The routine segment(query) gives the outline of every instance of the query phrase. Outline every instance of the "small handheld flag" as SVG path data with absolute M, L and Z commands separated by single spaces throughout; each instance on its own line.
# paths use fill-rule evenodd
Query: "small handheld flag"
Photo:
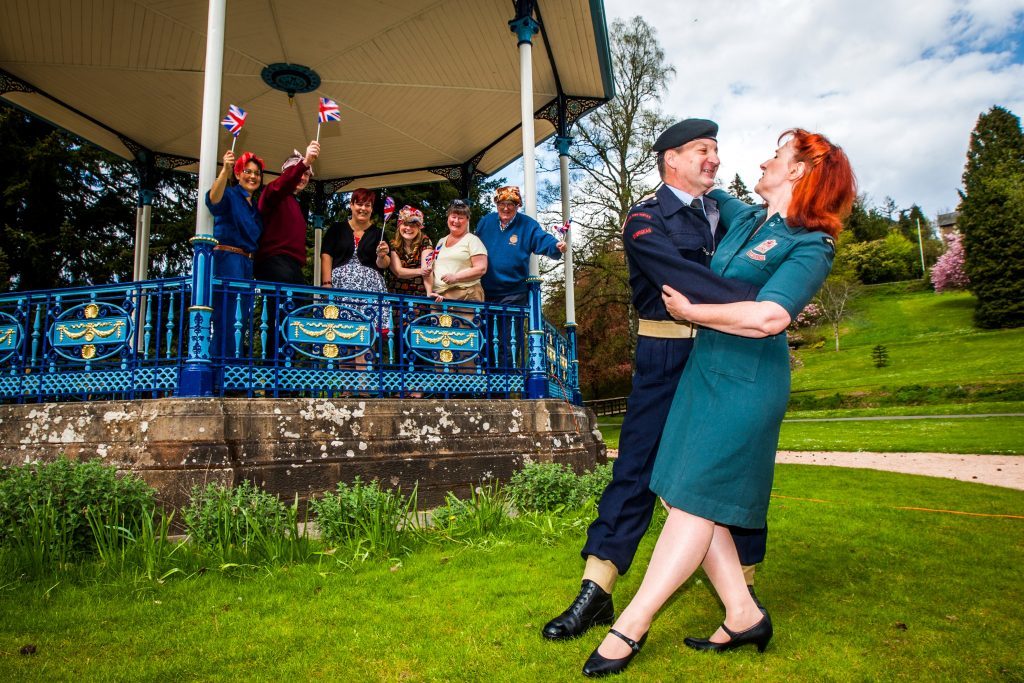
M 232 152 L 234 151 L 235 143 L 240 132 L 245 123 L 247 112 L 236 105 L 230 104 L 228 112 L 221 122 L 221 123 L 235 139 L 232 142 Z
M 339 105 L 334 100 L 321 97 L 319 100 L 319 106 L 318 123 L 321 124 L 331 121 L 340 121 L 341 117 Z
M 559 225 L 551 225 L 551 231 L 560 238 L 560 241 L 564 241 L 565 237 L 568 232 L 570 228 L 571 223 L 571 219 L 567 219 L 563 224 Z
M 384 220 L 382 227 L 381 241 L 383 242 L 385 238 L 385 233 L 384 229 L 387 222 L 393 214 L 395 209 L 395 203 L 392 197 L 388 196 L 385 199 L 383 208 Z
M 322 97 L 319 98 L 318 123 L 316 141 L 319 142 L 320 130 L 320 126 L 324 123 L 331 121 L 340 121 L 341 117 L 339 105 L 332 99 Z

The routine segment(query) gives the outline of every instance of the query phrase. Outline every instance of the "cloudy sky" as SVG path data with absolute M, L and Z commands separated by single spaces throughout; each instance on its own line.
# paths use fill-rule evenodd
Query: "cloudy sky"
M 750 188 L 761 175 L 757 165 L 771 154 L 779 131 L 798 125 L 825 133 L 848 151 L 862 189 L 876 205 L 889 195 L 903 208 L 917 202 L 929 216 L 955 208 L 969 137 L 979 114 L 997 104 L 1024 115 L 1024 0 L 740 0 L 693 2 L 662 0 L 604 0 L 608 22 L 640 15 L 656 29 L 659 41 L 677 73 L 661 105 L 670 118 L 709 117 L 720 123 L 721 180 L 730 181 L 737 172 Z

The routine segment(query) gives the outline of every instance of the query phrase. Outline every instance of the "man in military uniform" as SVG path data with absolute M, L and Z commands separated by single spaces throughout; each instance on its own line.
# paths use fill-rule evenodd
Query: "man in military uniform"
M 617 577 L 627 571 L 651 519 L 657 497 L 648 489 L 652 468 L 669 409 L 696 333 L 695 326 L 671 319 L 662 302 L 662 286 L 668 284 L 698 303 L 727 303 L 754 299 L 759 291 L 753 285 L 716 276 L 708 268 L 714 249 L 724 234 L 715 202 L 703 195 L 713 187 L 719 164 L 716 123 L 702 119 L 686 119 L 666 129 L 653 144 L 663 184 L 654 195 L 633 206 L 623 225 L 623 240 L 629 269 L 632 300 L 640 318 L 633 384 L 621 430 L 619 455 L 613 467 L 613 478 L 600 499 L 597 518 L 589 527 L 587 541 L 581 553 L 586 562 L 580 593 L 566 611 L 543 626 L 542 635 L 552 641 L 577 637 L 595 625 L 613 623 L 614 612 L 611 594 Z M 752 566 L 763 559 L 766 529 L 756 531 L 732 529 L 742 564 L 748 567 L 748 585 L 752 580 Z

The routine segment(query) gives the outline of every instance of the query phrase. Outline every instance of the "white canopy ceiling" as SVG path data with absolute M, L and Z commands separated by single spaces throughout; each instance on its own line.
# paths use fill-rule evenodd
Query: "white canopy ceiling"
M 491 174 L 521 155 L 518 40 L 507 24 L 515 16 L 515 3 L 505 0 L 228 0 L 221 110 L 234 103 L 249 112 L 236 149 L 255 151 L 273 168 L 294 148 L 301 148 L 316 135 L 318 97 L 330 97 L 340 104 L 342 120 L 322 127 L 318 178 L 338 180 L 331 190 L 434 181 L 471 161 L 481 173 Z M 199 154 L 207 17 L 207 0 L 3 0 L 0 11 L 0 97 L 128 159 L 141 150 L 156 152 L 159 165 L 195 171 Z M 554 134 L 558 96 L 570 108 L 570 121 L 614 95 L 602 2 L 598 0 L 538 0 L 534 15 L 543 29 L 534 39 L 533 78 L 537 141 Z M 306 66 L 320 78 L 317 88 L 291 97 L 264 81 L 264 68 L 276 63 Z M 223 130 L 221 150 L 230 144 L 230 135 Z

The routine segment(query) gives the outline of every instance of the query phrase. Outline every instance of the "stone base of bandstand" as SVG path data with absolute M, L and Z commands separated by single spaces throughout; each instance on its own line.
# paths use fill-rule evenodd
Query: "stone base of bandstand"
M 54 460 L 63 454 L 79 462 L 97 458 L 124 471 L 135 472 L 156 489 L 162 505 L 181 508 L 193 486 L 213 482 L 236 484 L 248 479 L 290 503 L 296 495 L 303 502 L 357 476 L 408 492 L 416 485 L 421 510 L 440 504 L 448 490 L 464 497 L 474 485 L 491 480 L 505 481 L 527 462 L 562 462 L 581 472 L 605 461 L 606 452 L 592 411 L 557 400 L 306 399 L 173 398 L 129 401 L 108 401 L 0 406 L 0 466 Z

